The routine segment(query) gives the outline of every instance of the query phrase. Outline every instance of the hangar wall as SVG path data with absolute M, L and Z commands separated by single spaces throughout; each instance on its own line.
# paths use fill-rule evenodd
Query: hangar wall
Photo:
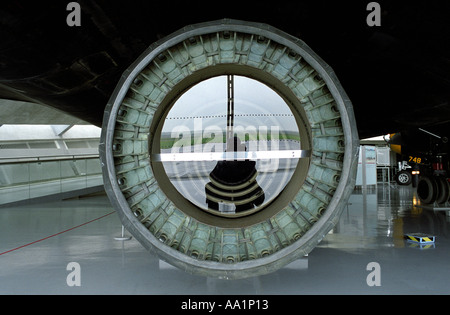
M 40 200 L 49 200 L 69 198 L 85 194 L 103 191 L 103 184 L 100 163 L 98 158 L 99 128 L 87 125 L 2 125 L 0 129 L 0 206 L 30 202 Z

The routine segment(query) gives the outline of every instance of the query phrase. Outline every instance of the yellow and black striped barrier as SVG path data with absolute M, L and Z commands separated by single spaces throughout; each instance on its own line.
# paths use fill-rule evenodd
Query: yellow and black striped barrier
M 435 236 L 431 236 L 423 233 L 412 233 L 410 234 L 404 234 L 405 238 L 408 242 L 412 242 L 420 244 L 431 244 L 435 242 Z

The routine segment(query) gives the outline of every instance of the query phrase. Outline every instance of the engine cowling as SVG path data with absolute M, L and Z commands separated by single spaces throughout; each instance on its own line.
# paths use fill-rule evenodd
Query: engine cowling
M 268 25 L 227 19 L 188 26 L 151 45 L 123 74 L 105 109 L 100 148 L 104 180 L 106 191 L 124 226 L 145 247 L 157 253 L 161 259 L 190 273 L 225 278 L 240 278 L 268 273 L 278 269 L 290 262 L 309 253 L 335 225 L 354 187 L 359 145 L 359 140 L 351 103 L 332 69 L 302 41 Z M 292 158 L 277 147 L 275 159 L 297 159 L 292 169 L 292 176 L 268 203 L 240 215 L 215 212 L 197 205 L 178 189 L 170 178 L 164 163 L 180 157 L 186 167 L 193 166 L 195 156 L 178 151 L 174 154 L 165 153 L 162 141 L 163 126 L 169 112 L 181 95 L 200 82 L 223 75 L 235 75 L 253 79 L 268 86 L 282 98 L 290 109 L 297 125 L 299 135 L 298 148 L 292 149 Z M 231 158 L 222 152 L 206 155 L 200 150 L 200 160 L 255 160 L 267 158 L 269 150 L 244 151 Z M 236 190 L 224 184 L 223 195 L 235 197 Z

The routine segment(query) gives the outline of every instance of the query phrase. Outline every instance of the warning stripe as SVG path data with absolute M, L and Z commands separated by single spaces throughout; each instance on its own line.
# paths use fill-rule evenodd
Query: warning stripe
M 434 237 L 431 238 L 426 236 L 421 236 L 405 235 L 406 237 L 415 242 L 421 243 L 428 242 L 434 242 Z

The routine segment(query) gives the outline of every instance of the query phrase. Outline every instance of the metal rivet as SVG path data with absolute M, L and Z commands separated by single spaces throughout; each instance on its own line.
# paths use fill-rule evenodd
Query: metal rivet
M 161 53 L 161 54 L 158 55 L 158 59 L 162 62 L 164 62 L 166 59 L 167 61 L 167 59 L 166 55 L 165 55 Z
M 113 144 L 112 148 L 114 152 L 115 150 L 116 152 L 121 150 L 121 144 L 120 144 L 116 143 L 118 144 Z
M 121 108 L 118 112 L 118 116 L 120 117 L 124 117 L 127 113 L 127 111 L 122 109 Z

